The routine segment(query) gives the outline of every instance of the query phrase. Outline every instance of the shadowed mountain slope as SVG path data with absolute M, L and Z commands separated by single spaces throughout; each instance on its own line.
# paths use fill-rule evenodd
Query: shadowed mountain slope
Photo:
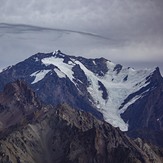
M 4 110 L 1 109 L 0 116 L 8 112 L 12 112 L 14 118 L 18 117 L 22 117 L 24 121 L 22 122 L 21 118 L 17 118 L 15 126 L 15 120 L 12 121 L 11 117 L 6 116 L 6 121 L 10 121 L 10 126 L 4 125 L 4 128 L 1 128 L 0 151 L 0 161 L 4 163 L 13 163 L 24 162 L 37 163 L 35 162 L 43 163 L 45 162 L 50 163 L 54 162 L 59 163 L 69 162 L 70 163 L 118 163 L 120 162 L 125 163 L 129 162 L 134 163 L 146 162 L 161 163 L 163 154 L 158 148 L 151 148 L 148 144 L 144 143 L 140 140 L 136 140 L 136 143 L 131 140 L 123 134 L 120 130 L 113 127 L 104 121 L 99 120 L 87 112 L 75 110 L 65 104 L 59 106 L 55 108 L 51 106 L 46 106 L 41 104 L 31 89 L 21 81 L 17 81 L 7 85 L 1 95 L 1 108 L 4 107 Z M 2 124 L 6 124 L 5 121 L 1 121 Z M 14 115 L 15 111 L 18 113 Z

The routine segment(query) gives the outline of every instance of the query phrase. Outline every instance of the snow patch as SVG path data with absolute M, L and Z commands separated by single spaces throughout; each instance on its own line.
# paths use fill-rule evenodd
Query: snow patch
M 60 53 L 60 50 L 55 50 L 53 53 L 53 55 L 57 54 L 56 55 Z
M 113 63 L 109 61 L 107 61 L 107 66 L 109 71 L 103 76 L 98 76 L 93 73 L 84 66 L 81 62 L 77 61 L 74 62 L 79 65 L 86 75 L 90 84 L 88 88 L 87 89 L 88 91 L 91 95 L 93 99 L 92 104 L 94 104 L 103 115 L 105 120 L 106 121 L 115 127 L 119 127 L 122 131 L 127 131 L 128 129 L 128 124 L 124 122 L 120 115 L 120 114 L 126 110 L 128 106 L 135 102 L 138 99 L 142 97 L 140 96 L 136 96 L 119 111 L 119 108 L 124 101 L 130 94 L 135 92 L 149 84 L 150 83 L 146 83 L 146 77 L 150 75 L 151 71 L 152 70 L 143 70 L 137 71 L 131 68 L 122 68 L 121 72 L 117 74 L 114 70 L 114 69 L 116 65 Z M 107 90 L 109 96 L 108 99 L 103 99 L 102 96 L 102 90 L 99 90 L 99 88 L 98 81 L 99 81 L 104 85 Z M 123 80 L 126 76 L 127 75 L 128 75 L 128 79 L 125 83 Z
M 0 73 L 4 71 L 8 70 L 13 66 L 8 66 L 8 67 L 1 69 L 0 68 Z
M 140 98 L 142 97 L 140 96 L 135 96 L 134 98 L 130 100 L 127 104 L 124 105 L 122 109 L 119 110 L 119 114 L 121 114 L 125 112 L 127 108 Z
M 136 96 L 133 98 L 120 109 L 119 112 L 121 114 L 125 112 L 128 107 L 129 106 L 136 102 L 137 100 L 144 97 L 146 92 L 149 92 L 150 89 L 148 89 L 142 93 L 141 94 Z
M 93 64 L 96 65 L 96 63 L 93 59 Z
M 62 72 L 56 68 L 56 69 L 53 70 L 58 74 L 56 75 L 60 78 L 66 78 L 66 75 Z
M 39 61 L 39 58 L 38 57 L 34 58 L 36 63 L 37 62 Z
M 30 84 L 34 84 L 38 82 L 44 78 L 47 74 L 47 73 L 51 71 L 52 70 L 40 70 L 42 71 L 37 71 L 33 73 L 29 76 L 34 77 L 35 77 L 34 81 Z
M 59 50 L 57 50 L 53 52 L 53 55 L 59 55 L 61 57 L 65 57 L 65 55 L 60 52 L 62 51 Z
M 42 59 L 42 63 L 46 65 L 47 66 L 51 64 L 56 66 L 56 68 L 57 66 L 59 70 L 64 74 L 75 84 L 73 80 L 75 78 L 73 77 L 74 71 L 73 73 L 72 69 L 75 64 L 72 63 L 71 65 L 67 64 L 63 62 L 65 60 L 62 58 L 48 57 L 50 58 L 46 58 Z M 55 70 L 56 72 L 56 69 Z

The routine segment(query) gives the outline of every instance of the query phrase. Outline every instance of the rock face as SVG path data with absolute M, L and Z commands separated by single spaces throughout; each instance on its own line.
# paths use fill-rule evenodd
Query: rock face
M 6 128 L 14 128 L 11 126 L 15 126 L 19 123 L 23 123 L 26 120 L 32 120 L 34 116 L 34 113 L 38 111 L 41 107 L 41 103 L 36 99 L 36 96 L 34 92 L 29 89 L 25 83 L 19 80 L 16 81 L 18 82 L 11 83 L 6 85 L 3 93 L 0 93 L 0 131 L 5 131 Z
M 0 116 L 7 112 L 12 112 L 13 113 L 18 112 L 22 118 L 27 119 L 23 123 L 19 117 L 16 122 L 17 124 L 15 127 L 15 121 L 1 129 L 0 148 L 0 162 L 7 163 L 19 163 L 23 162 L 36 163 L 66 163 L 120 163 L 139 163 L 143 162 L 160 163 L 162 162 L 163 152 L 157 148 L 153 148 L 148 145 L 142 145 L 143 143 L 141 139 L 134 142 L 124 135 L 120 130 L 113 127 L 109 124 L 96 118 L 89 113 L 73 109 L 65 104 L 60 105 L 56 107 L 41 105 L 33 92 L 26 86 L 24 82 L 18 81 L 6 86 L 3 93 L 1 93 L 2 100 L 1 101 L 1 106 L 8 106 L 8 109 L 1 110 Z M 33 114 L 32 118 L 28 119 L 28 113 Z M 12 120 L 6 116 L 6 121 Z M 21 114 L 21 110 L 25 112 L 25 114 Z M 17 105 L 18 101 L 20 105 Z M 15 114 L 14 117 L 18 117 Z
M 136 101 L 135 103 L 129 106 L 125 113 L 122 114 L 122 118 L 127 122 L 128 121 L 130 125 L 129 124 L 129 128 L 128 135 L 135 138 L 138 137 L 143 138 L 150 142 L 159 146 L 163 146 L 163 139 L 162 141 L 163 133 L 163 82 L 162 78 L 159 73 L 158 68 L 153 75 L 147 80 L 150 80 L 149 91 L 145 93 L 141 100 Z
M 145 139 L 150 142 L 163 147 L 162 135 L 163 137 L 163 130 L 162 126 L 163 122 L 163 92 L 163 79 L 161 76 L 158 68 L 151 70 L 135 70 L 131 68 L 126 68 L 119 64 L 115 64 L 103 58 L 92 59 L 88 59 L 81 57 L 76 57 L 67 55 L 58 50 L 53 53 L 46 53 L 48 54 L 40 53 L 34 55 L 24 61 L 17 64 L 4 70 L 0 74 L 0 90 L 2 91 L 5 85 L 10 82 L 14 81 L 18 79 L 23 79 L 36 93 L 43 102 L 47 104 L 51 104 L 55 106 L 62 103 L 66 103 L 78 110 L 89 112 L 99 119 L 103 120 L 103 119 L 115 127 L 119 127 L 121 131 L 126 131 L 128 135 L 135 138 L 139 137 Z M 2 111 L 4 109 L 0 107 Z

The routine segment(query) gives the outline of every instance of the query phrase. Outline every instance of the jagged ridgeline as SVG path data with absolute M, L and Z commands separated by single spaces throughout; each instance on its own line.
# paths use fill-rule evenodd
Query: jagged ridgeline
M 2 71 L 0 74 L 0 90 L 2 91 L 5 85 L 10 82 L 20 79 L 25 81 L 35 92 L 40 99 L 46 104 L 51 104 L 55 106 L 62 103 L 66 103 L 77 110 L 82 110 L 90 113 L 98 119 L 100 120 L 104 120 L 114 127 L 119 127 L 121 131 L 127 132 L 128 135 L 135 138 L 139 137 L 144 139 L 149 142 L 159 146 L 163 146 L 163 133 L 162 129 L 163 119 L 163 79 L 159 72 L 159 68 L 138 70 L 128 67 L 124 67 L 119 64 L 115 64 L 104 58 L 89 59 L 67 55 L 58 50 L 52 53 L 38 53 L 23 61 Z
M 3 92 L 0 95 L 0 118 L 1 122 L 0 131 L 0 162 L 7 163 L 18 163 L 22 162 L 35 163 L 89 163 L 129 163 L 138 163 L 142 162 L 161 163 L 162 161 L 163 152 L 156 147 L 152 147 L 138 139 L 134 141 L 127 137 L 123 132 L 116 128 L 112 127 L 109 123 L 100 120 L 93 116 L 89 113 L 84 111 L 80 111 L 72 108 L 66 104 L 59 105 L 55 107 L 42 104 L 35 94 L 23 81 L 17 80 L 17 81 L 6 85 Z

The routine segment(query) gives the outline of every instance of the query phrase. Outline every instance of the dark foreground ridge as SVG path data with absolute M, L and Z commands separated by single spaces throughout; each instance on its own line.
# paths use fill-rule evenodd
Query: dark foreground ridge
M 7 163 L 19 163 L 23 162 L 34 163 L 97 163 L 159 163 L 163 162 L 163 152 L 155 147 L 151 147 L 140 139 L 133 141 L 122 133 L 120 130 L 113 127 L 109 124 L 96 118 L 89 113 L 82 111 L 76 110 L 65 104 L 55 107 L 43 105 L 37 98 L 34 92 L 22 81 L 18 80 L 18 81 L 8 84 L 0 95 L 0 122 L 1 126 L 0 131 L 1 138 L 0 139 L 0 162 Z
M 163 79 L 158 68 L 151 70 L 135 70 L 131 68 L 126 68 L 119 64 L 115 64 L 103 58 L 88 59 L 86 58 L 67 55 L 58 50 L 52 53 L 38 53 L 15 65 L 7 68 L 0 73 L 0 91 L 3 91 L 5 85 L 16 80 L 24 80 L 34 91 L 38 97 L 42 100 L 44 104 L 56 106 L 60 104 L 65 103 L 77 110 L 82 110 L 90 113 L 97 118 L 101 120 L 105 119 L 114 126 L 118 126 L 123 131 L 127 131 L 128 136 L 134 138 L 138 138 L 138 137 L 158 146 L 163 147 Z M 1 116 L 2 121 L 6 117 L 10 117 L 16 124 L 22 113 L 30 119 L 31 115 L 27 115 L 26 114 L 30 107 L 24 109 L 23 113 L 20 112 L 21 108 L 14 114 L 19 115 L 16 119 L 12 117 L 16 116 L 11 112 Z M 0 129 L 5 126 L 9 127 L 11 122 L 7 120 L 2 126 L 0 123 Z M 20 105 L 18 100 L 16 104 L 13 103 L 9 105 Z M 37 106 L 35 111 L 40 108 L 38 103 Z M 6 108 L 1 107 L 1 111 Z M 6 90 L 6 92 L 11 92 Z

